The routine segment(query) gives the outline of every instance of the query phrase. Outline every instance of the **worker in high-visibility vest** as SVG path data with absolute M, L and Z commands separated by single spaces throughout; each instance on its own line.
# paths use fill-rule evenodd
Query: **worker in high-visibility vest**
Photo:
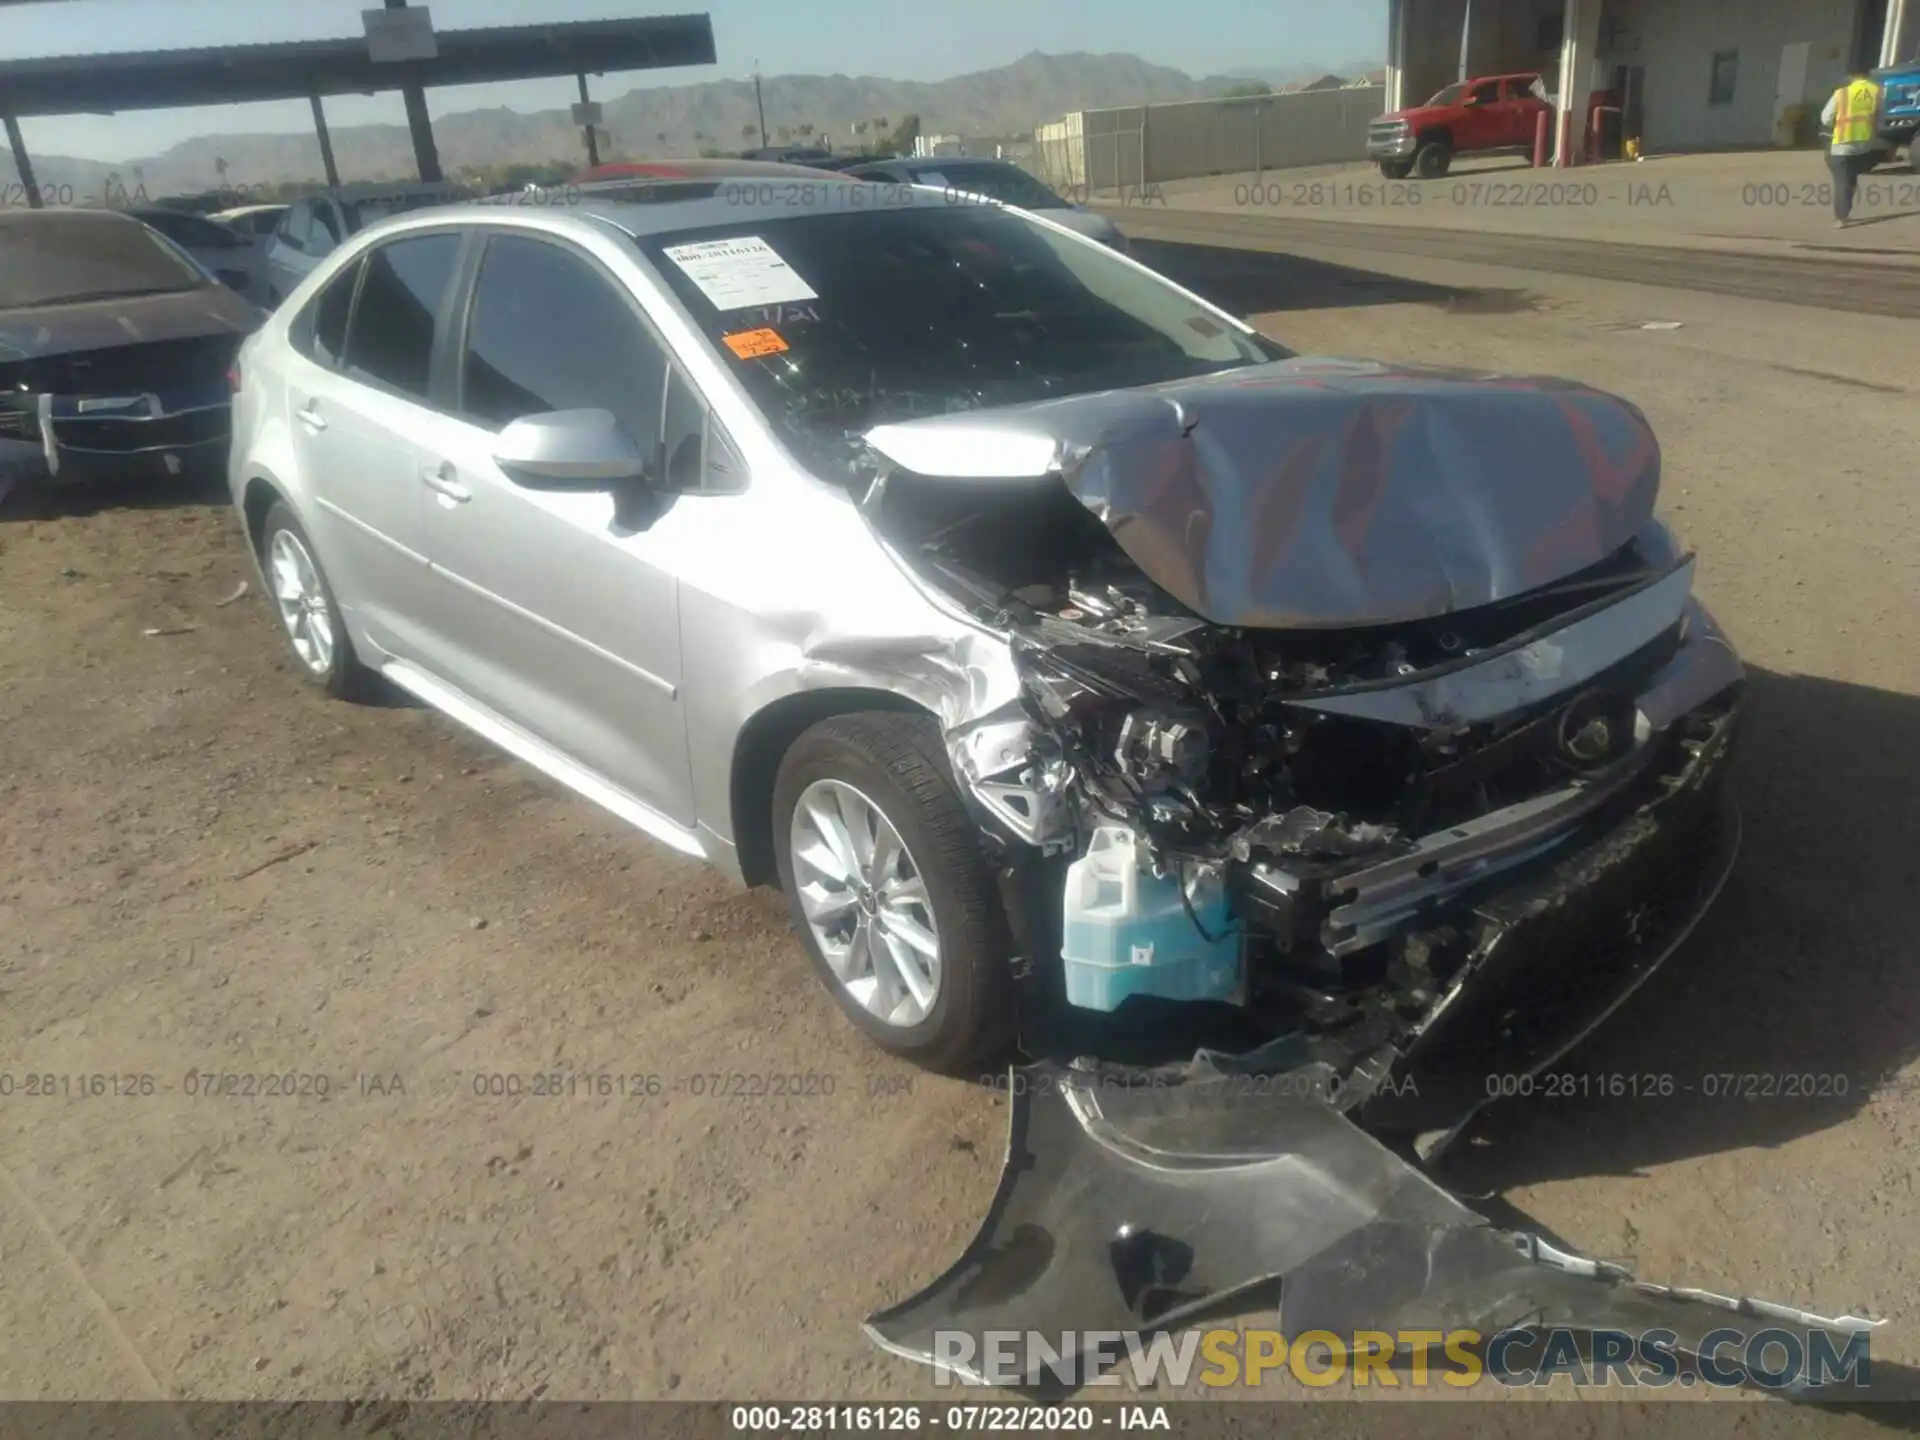
M 1882 90 L 1863 69 L 1856 69 L 1828 101 L 1821 115 L 1821 128 L 1831 133 L 1828 162 L 1832 180 L 1834 212 L 1839 229 L 1849 226 L 1859 176 L 1870 172 L 1880 159 L 1880 143 L 1876 136 L 1876 122 Z

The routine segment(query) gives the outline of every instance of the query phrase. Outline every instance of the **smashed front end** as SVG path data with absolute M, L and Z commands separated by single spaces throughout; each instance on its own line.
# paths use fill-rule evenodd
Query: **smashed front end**
M 1028 1052 L 1186 1088 L 1185 1124 L 1221 1075 L 1257 1076 L 1325 1112 L 1248 1130 L 1280 1156 L 1306 1124 L 1338 1170 L 1374 1155 L 1361 1125 L 1431 1160 L 1498 1089 L 1488 1077 L 1532 1075 L 1578 1043 L 1678 945 L 1718 892 L 1737 848 L 1737 819 L 1720 792 L 1743 690 L 1740 660 L 1692 593 L 1695 565 L 1654 517 L 1660 455 L 1642 416 L 1628 404 L 1571 384 L 1297 359 L 1190 382 L 884 426 L 866 437 L 882 463 L 864 509 L 898 556 L 941 599 L 1007 639 L 1024 690 L 1020 701 L 948 728 L 953 766 L 1002 856 L 1035 1014 L 1022 1017 Z M 1198 1141 L 1169 1145 L 1116 1190 L 1189 1254 L 1205 1248 L 1194 1227 L 1252 1174 Z M 1285 1190 L 1288 1165 L 1260 1166 L 1265 1184 L 1245 1201 L 1275 1221 L 1227 1279 L 1198 1282 L 1193 1299 L 1324 1262 L 1341 1226 Z M 920 1298 L 874 1321 L 876 1340 L 908 1353 L 927 1304 L 963 1328 L 1022 1327 L 1018 1305 L 967 1311 L 1010 1203 L 1005 1188 L 972 1257 Z M 1089 1022 L 1140 1014 L 1170 1035 L 1206 1034 L 1182 1020 L 1216 1016 L 1221 1040 L 1159 1059 Z M 1018 1155 L 1033 1104 L 1100 1140 L 1089 1106 L 1040 1098 L 1019 1107 L 1007 1186 L 1036 1187 L 1047 1164 Z M 1512 1261 L 1510 1244 L 1475 1240 L 1477 1282 Z M 1114 1236 L 1091 1236 L 1076 1265 L 1117 1266 Z M 1167 1165 L 1195 1171 L 1172 1198 L 1148 1194 Z M 1153 1208 L 1192 1206 L 1188 1224 Z
M 868 439 L 897 465 L 868 496 L 869 515 L 926 582 L 1008 639 L 1025 690 L 1021 703 L 949 731 L 955 766 L 992 828 L 1025 853 L 1036 913 L 1059 912 L 1057 932 L 1035 923 L 1037 968 L 1062 967 L 1069 1010 L 1115 1011 L 1133 997 L 1230 1005 L 1257 1038 L 1332 1067 L 1345 1105 L 1440 1144 L 1485 1095 L 1489 1040 L 1501 1071 L 1531 1071 L 1553 1060 L 1618 1003 L 1682 937 L 1725 878 L 1736 832 L 1719 794 L 1742 689 L 1739 659 L 1692 594 L 1694 564 L 1653 517 L 1659 452 L 1636 410 L 1582 387 L 1295 360 L 1204 381 L 888 427 Z M 1419 1086 L 1378 1083 L 1419 1071 Z

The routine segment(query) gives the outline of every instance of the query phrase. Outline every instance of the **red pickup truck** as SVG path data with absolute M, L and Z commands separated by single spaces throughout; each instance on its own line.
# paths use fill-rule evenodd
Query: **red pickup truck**
M 1367 153 L 1389 179 L 1444 177 L 1455 154 L 1530 147 L 1534 141 L 1538 115 L 1553 112 L 1538 72 L 1479 78 L 1447 86 L 1426 104 L 1383 115 L 1369 126 Z

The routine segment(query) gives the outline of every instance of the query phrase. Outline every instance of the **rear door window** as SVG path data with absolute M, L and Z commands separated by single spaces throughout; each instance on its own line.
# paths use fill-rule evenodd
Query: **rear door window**
M 577 409 L 602 409 L 614 414 L 648 455 L 661 438 L 663 394 L 669 367 L 665 351 L 618 284 L 585 256 L 551 242 L 521 235 L 495 234 L 488 239 L 478 272 L 460 366 L 461 412 L 474 422 L 496 430 L 526 415 Z
M 458 233 L 443 232 L 397 239 L 371 251 L 362 262 L 365 268 L 346 343 L 344 368 L 351 376 L 426 402 L 430 396 L 433 347 L 461 245 Z

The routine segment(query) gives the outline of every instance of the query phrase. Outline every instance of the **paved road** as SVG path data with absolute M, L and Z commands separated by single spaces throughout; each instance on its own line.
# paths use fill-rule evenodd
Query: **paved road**
M 1136 207 L 1107 209 L 1131 237 L 1252 249 L 1399 254 L 1680 289 L 1894 318 L 1920 318 L 1920 268 L 1823 256 L 1769 256 L 1628 243 L 1610 243 L 1539 236 L 1501 235 L 1399 225 L 1379 225 Z

